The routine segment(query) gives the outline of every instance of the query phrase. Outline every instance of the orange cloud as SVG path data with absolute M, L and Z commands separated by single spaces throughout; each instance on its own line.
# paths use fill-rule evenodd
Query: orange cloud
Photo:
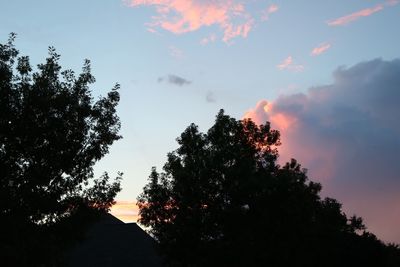
M 300 64 L 294 63 L 292 56 L 288 56 L 283 62 L 276 66 L 280 70 L 288 70 L 292 71 L 299 72 L 304 70 L 304 66 Z
M 262 11 L 261 20 L 264 21 L 268 20 L 269 19 L 269 15 L 278 11 L 279 9 L 279 7 L 275 4 L 271 4 L 268 8 Z
M 331 45 L 332 44 L 326 43 L 322 43 L 324 44 L 321 44 L 317 47 L 314 48 L 311 53 L 312 56 L 317 56 L 325 52 L 329 49 L 330 49 Z
M 380 4 L 372 8 L 367 8 L 339 18 L 329 21 L 326 23 L 330 26 L 340 26 L 345 25 L 356 20 L 357 20 L 362 17 L 366 17 L 371 15 L 384 9 L 384 4 Z M 390 3 L 389 1 L 388 4 Z
M 229 0 L 213 1 L 209 0 L 205 1 L 195 0 L 131 0 L 127 3 L 132 7 L 145 6 L 154 6 L 158 15 L 152 17 L 153 21 L 147 24 L 150 29 L 161 28 L 176 34 L 181 34 L 198 30 L 202 27 L 207 26 L 217 25 L 223 30 L 223 41 L 227 42 L 236 37 L 246 37 L 252 28 L 254 20 L 251 16 L 245 9 L 244 5 L 235 1 Z
M 138 220 L 139 216 L 139 210 L 137 205 L 136 202 L 132 201 L 117 201 L 116 204 L 111 207 L 111 209 L 110 213 L 119 219 L 127 223 L 130 222 L 135 222 Z

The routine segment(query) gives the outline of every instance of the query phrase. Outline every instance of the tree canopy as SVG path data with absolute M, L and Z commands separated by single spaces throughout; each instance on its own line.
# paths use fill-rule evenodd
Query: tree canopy
M 277 164 L 280 133 L 272 129 L 267 121 L 264 125 L 257 125 L 250 120 L 237 120 L 228 116 L 221 110 L 216 118 L 215 124 L 205 133 L 200 132 L 197 126 L 192 123 L 177 140 L 179 148 L 170 153 L 161 173 L 153 167 L 147 184 L 138 199 L 140 223 L 145 226 L 158 242 L 160 250 L 169 266 L 396 266 L 399 262 L 399 249 L 393 245 L 387 246 L 366 230 L 361 218 L 354 216 L 348 218 L 343 211 L 339 202 L 331 198 L 320 198 L 321 185 L 308 179 L 306 170 L 294 159 L 282 166 Z
M 2 256 L 2 263 L 13 262 L 13 266 L 33 266 L 44 263 L 44 258 L 49 258 L 52 254 L 52 249 L 66 242 L 67 236 L 78 229 L 71 229 L 74 219 L 80 217 L 83 210 L 100 211 L 107 211 L 113 203 L 115 195 L 120 191 L 121 172 L 113 183 L 107 173 L 98 178 L 94 178 L 93 165 L 108 152 L 113 142 L 121 138 L 119 134 L 120 122 L 116 112 L 116 107 L 119 101 L 118 84 L 105 96 L 94 101 L 89 85 L 95 82 L 89 61 L 85 60 L 81 74 L 77 75 L 71 70 L 62 70 L 59 61 L 60 57 L 52 47 L 49 48 L 49 55 L 44 64 L 38 64 L 36 69 L 32 67 L 27 56 L 19 56 L 19 52 L 14 45 L 15 34 L 11 34 L 7 43 L 0 45 L 0 219 L 2 226 L 0 233 L 0 248 Z M 57 234 L 63 233 L 65 239 L 61 239 Z M 67 224 L 71 232 L 66 231 Z

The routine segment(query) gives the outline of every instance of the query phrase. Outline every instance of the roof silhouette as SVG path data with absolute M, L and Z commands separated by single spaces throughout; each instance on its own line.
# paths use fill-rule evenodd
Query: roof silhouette
M 115 267 L 157 267 L 162 266 L 160 257 L 157 253 L 155 248 L 156 244 L 155 240 L 144 231 L 135 223 L 125 223 L 108 213 L 102 215 L 88 230 L 84 239 L 73 247 L 67 254 L 67 266 L 70 267 L 106 267 L 110 266 Z

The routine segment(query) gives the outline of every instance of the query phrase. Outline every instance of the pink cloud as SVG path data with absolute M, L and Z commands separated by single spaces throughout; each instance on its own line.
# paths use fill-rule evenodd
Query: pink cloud
M 386 4 L 390 6 L 393 6 L 398 4 L 400 2 L 397 0 L 390 0 L 386 1 Z
M 304 66 L 300 64 L 298 64 L 294 62 L 292 56 L 288 56 L 283 62 L 276 66 L 280 70 L 288 70 L 296 72 L 299 72 L 304 70 Z
M 157 31 L 155 29 L 151 28 L 147 28 L 147 31 L 153 33 L 157 33 Z
M 367 8 L 339 18 L 332 20 L 331 20 L 326 23 L 330 26 L 340 26 L 348 24 L 362 17 L 366 17 L 371 15 L 384 9 L 384 4 L 380 4 L 372 8 Z
M 268 20 L 269 19 L 269 15 L 278 11 L 279 9 L 279 7 L 275 4 L 271 4 L 268 8 L 262 11 L 261 20 L 264 21 Z
M 310 179 L 322 182 L 324 195 L 336 198 L 344 204 L 344 209 L 349 215 L 356 214 L 364 218 L 367 226 L 371 231 L 387 242 L 400 242 L 400 195 L 400 166 L 398 160 L 400 126 L 397 119 L 400 115 L 400 107 L 396 100 L 400 95 L 398 88 L 400 81 L 400 58 L 389 62 L 378 59 L 358 64 L 350 68 L 339 67 L 333 74 L 333 83 L 328 85 L 313 87 L 304 93 L 292 93 L 283 95 L 272 101 L 262 100 L 244 114 L 244 118 L 251 118 L 259 124 L 269 121 L 272 128 L 280 131 L 282 145 L 278 147 L 280 156 L 279 163 L 283 164 L 293 157 L 299 160 L 303 167 L 307 168 Z M 288 60 L 285 66 L 292 62 Z
M 232 0 L 211 1 L 211 0 L 202 1 L 198 0 L 130 0 L 128 4 L 133 7 L 144 6 L 154 6 L 158 15 L 152 17 L 153 21 L 147 24 L 150 29 L 161 28 L 176 34 L 181 34 L 195 31 L 203 27 L 217 25 L 223 32 L 223 41 L 227 42 L 236 37 L 247 37 L 255 21 L 246 10 L 242 3 Z
M 278 11 L 279 7 L 277 5 L 273 4 L 269 6 L 268 9 L 268 13 L 270 13 L 270 14 L 275 12 Z
M 249 110 L 245 113 L 244 118 L 250 118 L 258 124 L 261 124 L 269 121 L 272 127 L 280 131 L 282 144 L 279 148 L 280 160 L 280 164 L 290 161 L 291 157 L 299 158 L 304 166 L 308 167 L 312 167 L 312 174 L 319 179 L 324 181 L 331 178 L 334 173 L 335 156 L 336 154 L 335 143 L 325 143 L 325 147 L 318 146 L 316 142 L 312 143 L 313 137 L 311 132 L 307 132 L 306 127 L 301 117 L 298 116 L 299 110 L 294 110 L 286 109 L 286 107 L 297 106 L 304 112 L 308 109 L 309 99 L 306 95 L 300 94 L 286 97 L 281 97 L 274 101 L 260 100 L 255 107 Z M 318 164 L 315 163 L 315 156 L 318 155 Z M 304 151 L 304 145 L 308 148 Z M 308 135 L 306 139 L 303 134 Z M 329 149 L 325 149 L 328 145 Z M 301 152 L 306 151 L 306 153 Z
M 321 44 L 317 47 L 316 47 L 312 50 L 311 55 L 316 56 L 320 55 L 324 53 L 329 49 L 330 49 L 331 45 L 332 44 L 327 43 L 322 43 L 324 44 Z

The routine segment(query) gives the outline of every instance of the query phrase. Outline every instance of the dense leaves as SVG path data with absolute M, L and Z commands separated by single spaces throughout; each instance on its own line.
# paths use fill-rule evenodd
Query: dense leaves
M 277 147 L 280 143 L 279 132 L 271 129 L 268 122 L 264 125 L 256 125 L 250 120 L 239 121 L 226 116 L 222 110 L 217 116 L 215 124 L 206 134 L 199 132 L 198 127 L 192 124 L 178 137 L 179 148 L 168 155 L 168 160 L 164 167 L 164 172 L 159 173 L 153 167 L 149 180 L 138 200 L 140 211 L 140 223 L 146 226 L 159 243 L 161 251 L 170 266 L 397 266 L 400 252 L 396 246 L 386 246 L 372 234 L 365 231 L 361 218 L 354 216 L 349 218 L 342 212 L 340 203 L 330 198 L 321 199 L 319 195 L 321 188 L 320 184 L 308 180 L 306 171 L 295 159 L 281 167 L 277 163 L 278 154 Z
M 57 241 L 65 244 L 66 240 L 60 241 L 57 232 L 69 236 L 61 227 L 67 221 L 74 221 L 73 216 L 79 217 L 82 210 L 105 211 L 109 209 L 116 194 L 120 189 L 121 173 L 113 183 L 107 173 L 95 180 L 93 172 L 93 165 L 104 156 L 113 142 L 121 138 L 118 134 L 120 123 L 115 111 L 119 101 L 118 84 L 104 97 L 100 97 L 97 101 L 93 100 L 89 87 L 95 80 L 91 73 L 90 62 L 86 60 L 81 74 L 76 76 L 72 70 L 61 70 L 59 63 L 60 56 L 56 53 L 54 48 L 49 48 L 49 55 L 45 63 L 38 65 L 34 72 L 27 56 L 18 57 L 18 52 L 14 46 L 15 35 L 11 34 L 8 42 L 0 45 L 0 219 L 2 223 L 0 250 L 7 262 L 13 262 L 13 266 L 22 265 L 33 266 L 52 255 L 51 250 L 43 251 L 44 247 L 55 249 Z

